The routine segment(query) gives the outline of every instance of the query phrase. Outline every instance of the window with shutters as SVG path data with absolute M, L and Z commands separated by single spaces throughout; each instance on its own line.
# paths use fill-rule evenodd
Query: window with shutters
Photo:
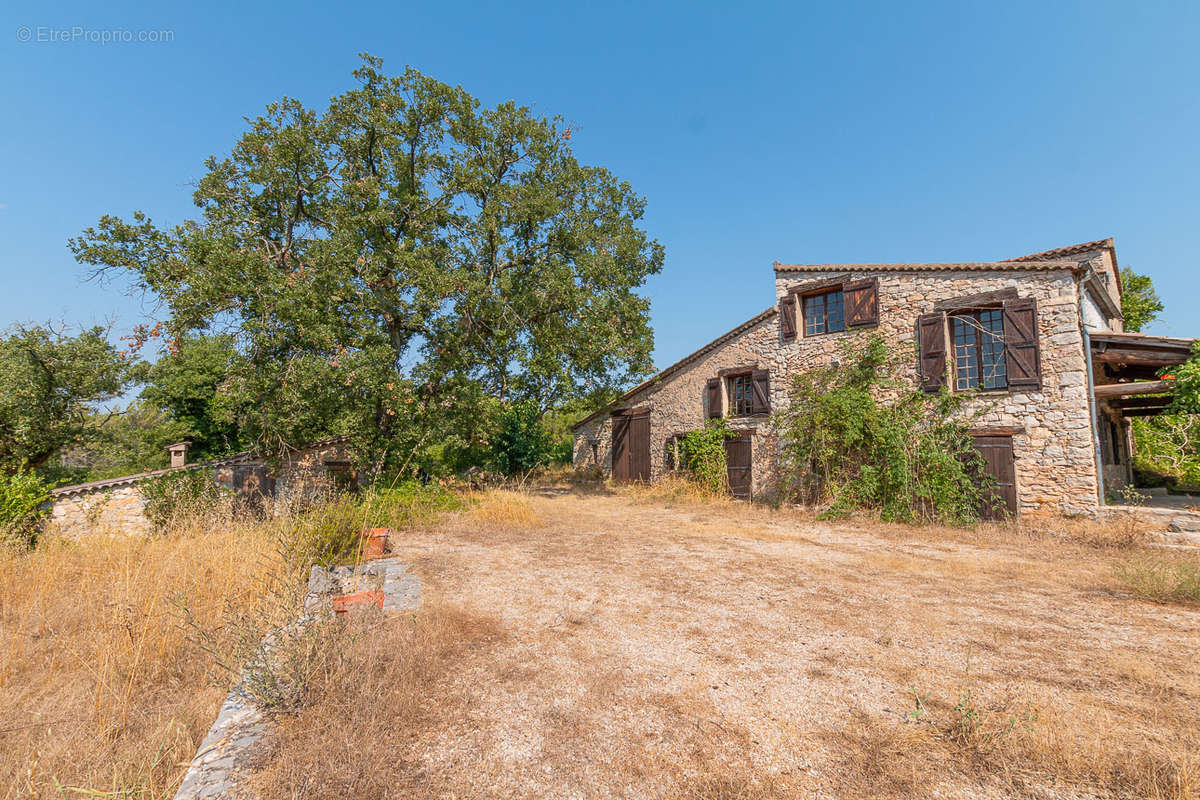
M 805 337 L 841 331 L 845 330 L 844 303 L 843 291 L 839 289 L 832 291 L 803 296 L 803 312 Z
M 770 389 L 770 375 L 768 370 L 751 368 L 743 369 L 731 369 L 722 372 L 730 416 L 749 416 L 769 414 L 771 410 Z
M 1003 314 L 1000 308 L 956 312 L 950 315 L 951 331 L 953 346 L 956 390 L 1002 390 L 1008 387 Z

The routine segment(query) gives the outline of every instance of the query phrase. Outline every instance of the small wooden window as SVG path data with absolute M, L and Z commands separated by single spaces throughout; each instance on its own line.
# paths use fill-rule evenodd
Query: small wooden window
M 743 416 L 755 413 L 755 407 L 752 374 L 745 373 L 730 377 L 730 400 L 731 414 L 735 416 Z
M 803 296 L 803 312 L 806 337 L 845 330 L 844 303 L 843 291 L 839 289 L 817 294 Z

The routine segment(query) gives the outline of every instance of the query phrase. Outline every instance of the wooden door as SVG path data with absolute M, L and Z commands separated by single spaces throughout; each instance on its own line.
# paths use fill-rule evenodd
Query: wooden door
M 752 490 L 752 439 L 750 433 L 744 433 L 735 438 L 726 439 L 725 446 L 728 480 L 731 493 L 736 497 L 750 499 Z
M 649 481 L 651 473 L 650 466 L 650 422 L 648 409 L 635 409 L 630 411 L 615 414 L 612 419 L 613 438 L 612 451 L 612 475 L 615 480 L 628 481 Z
M 1016 515 L 1018 511 L 1017 494 L 1015 475 L 1015 464 L 1012 440 L 1011 435 L 980 435 L 974 437 L 974 445 L 984 459 L 983 472 L 994 480 L 993 492 L 996 502 L 984 503 L 983 516 L 989 519 L 1001 519 L 1008 515 Z

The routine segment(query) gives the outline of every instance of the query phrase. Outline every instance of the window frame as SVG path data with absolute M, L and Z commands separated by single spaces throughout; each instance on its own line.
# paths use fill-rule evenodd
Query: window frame
M 953 372 L 953 391 L 958 392 L 991 392 L 1002 393 L 1011 391 L 1007 371 L 1007 347 L 1003 305 L 989 304 L 984 306 L 969 306 L 946 310 L 947 329 Z M 986 373 L 984 360 L 985 334 L 985 324 L 982 318 L 983 314 L 995 314 L 991 319 L 998 322 L 999 331 L 989 328 L 987 332 L 999 335 L 999 349 L 993 345 L 992 362 L 993 368 L 998 363 L 1003 369 L 1003 380 L 1001 384 L 992 386 L 983 386 Z M 976 386 L 960 386 L 960 368 L 959 343 L 956 328 L 964 327 L 973 334 L 975 380 Z M 957 323 L 961 319 L 970 319 L 973 324 Z
M 804 338 L 808 338 L 843 332 L 847 330 L 846 322 L 844 284 L 828 287 L 799 295 L 801 324 L 797 326 L 802 328 Z M 810 312 L 810 304 L 819 298 L 822 302 L 822 320 L 823 330 L 810 332 L 809 328 Z M 840 328 L 830 329 L 829 296 L 838 295 L 839 322 Z

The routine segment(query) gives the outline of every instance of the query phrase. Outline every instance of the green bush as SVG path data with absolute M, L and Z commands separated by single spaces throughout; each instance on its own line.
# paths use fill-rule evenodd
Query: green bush
M 21 471 L 14 474 L 0 474 L 0 543 L 12 544 L 28 547 L 35 543 L 42 522 L 48 512 L 47 504 L 51 497 L 48 485 L 34 473 Z
M 506 475 L 518 475 L 548 463 L 551 453 L 551 438 L 543 423 L 540 409 L 531 401 L 520 401 L 510 405 L 500 414 L 500 428 L 493 441 L 493 457 L 496 469 Z
M 1133 418 L 1132 423 L 1134 443 L 1134 466 L 1139 485 L 1167 485 L 1176 489 L 1192 490 L 1200 486 L 1200 415 L 1171 413 L 1150 417 Z
M 158 532 L 165 531 L 175 519 L 208 513 L 215 509 L 228 493 L 212 480 L 211 471 L 204 469 L 192 469 L 172 472 L 143 481 L 138 487 L 145 501 L 144 513 Z
M 727 463 L 725 451 L 725 440 L 737 436 L 728 429 L 724 419 L 709 419 L 704 428 L 689 432 L 680 439 L 677 448 L 678 465 L 688 472 L 694 481 L 707 491 L 714 493 L 725 493 L 729 489 Z
M 790 406 L 773 419 L 783 447 L 783 488 L 785 496 L 808 505 L 829 505 L 828 515 L 841 515 L 858 510 L 876 511 L 884 520 L 909 522 L 932 521 L 960 524 L 977 520 L 992 492 L 982 470 L 982 459 L 973 447 L 963 406 L 967 396 L 944 391 L 934 394 L 912 389 L 901 377 L 905 362 L 901 354 L 889 352 L 878 334 L 863 340 L 851 340 L 844 345 L 840 365 L 807 370 L 793 380 Z

